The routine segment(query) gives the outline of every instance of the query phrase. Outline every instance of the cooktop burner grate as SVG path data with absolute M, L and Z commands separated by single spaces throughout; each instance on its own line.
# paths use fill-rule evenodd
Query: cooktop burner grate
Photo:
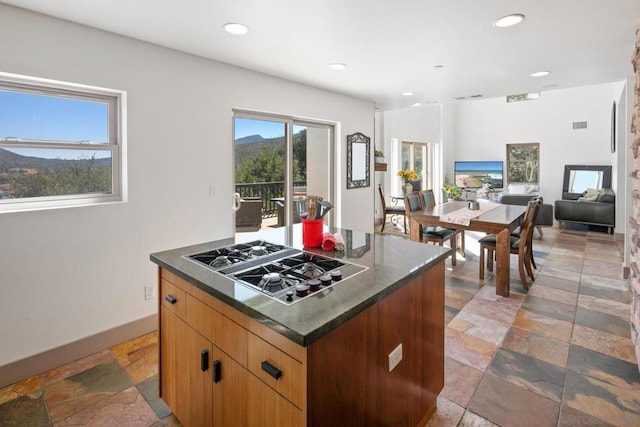
M 261 240 L 256 241 L 240 244 L 185 256 L 186 258 L 247 286 L 258 290 L 270 297 L 288 305 L 301 300 L 317 291 L 329 288 L 342 279 L 352 276 L 368 268 L 357 265 Z
M 284 252 L 288 249 L 286 246 L 274 244 L 263 240 L 257 240 L 247 243 L 237 244 L 232 246 L 210 250 L 206 252 L 190 255 L 189 258 L 193 260 L 204 264 L 215 269 L 222 269 L 232 265 L 244 262 L 249 260 Z

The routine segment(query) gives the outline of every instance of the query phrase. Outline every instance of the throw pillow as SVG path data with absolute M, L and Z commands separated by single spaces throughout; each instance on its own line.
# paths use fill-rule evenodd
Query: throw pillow
M 615 193 L 610 189 L 603 189 L 599 194 L 596 200 L 598 202 L 614 203 L 615 201 Z
M 523 184 L 509 184 L 508 189 L 508 193 L 511 194 L 531 194 L 536 193 L 539 191 L 539 187 L 537 185 Z
M 597 200 L 599 194 L 599 190 L 598 189 L 588 188 L 582 197 L 578 198 L 578 201 L 596 201 L 596 198 Z
M 508 193 L 511 194 L 525 194 L 527 193 L 527 189 L 525 185 L 521 185 L 509 184 L 508 189 Z

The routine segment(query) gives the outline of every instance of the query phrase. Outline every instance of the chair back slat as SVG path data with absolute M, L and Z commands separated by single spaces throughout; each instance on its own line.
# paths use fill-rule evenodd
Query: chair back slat
M 520 247 L 523 251 L 530 247 L 533 237 L 533 233 L 535 226 L 535 220 L 539 211 L 540 205 L 541 204 L 539 199 L 534 199 L 529 201 L 527 205 L 527 209 L 525 213 L 525 216 L 521 225 L 520 242 Z
M 420 196 L 419 192 L 414 191 L 407 194 L 404 199 L 406 212 L 409 213 L 418 211 L 422 210 L 420 200 Z
M 382 205 L 382 209 L 383 215 L 385 211 L 386 213 L 386 203 L 383 188 L 382 190 L 381 184 L 378 184 L 378 188 L 381 201 Z
M 422 209 L 424 209 L 428 207 L 434 207 L 436 204 L 434 194 L 432 189 L 430 189 L 426 190 L 420 191 L 420 196 L 421 194 L 420 200 Z

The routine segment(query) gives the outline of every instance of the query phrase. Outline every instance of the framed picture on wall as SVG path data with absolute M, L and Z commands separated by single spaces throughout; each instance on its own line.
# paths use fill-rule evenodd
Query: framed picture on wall
M 506 144 L 507 174 L 507 179 L 508 183 L 539 183 L 539 143 L 523 143 L 521 144 Z

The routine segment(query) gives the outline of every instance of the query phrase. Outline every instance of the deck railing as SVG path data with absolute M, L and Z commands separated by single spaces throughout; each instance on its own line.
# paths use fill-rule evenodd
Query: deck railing
M 248 183 L 237 183 L 235 187 L 237 193 L 239 193 L 242 198 L 260 198 L 262 201 L 262 218 L 272 217 L 277 215 L 277 205 L 273 198 L 283 198 L 285 193 L 284 188 L 284 181 L 276 181 L 274 182 Z M 306 181 L 294 181 L 294 187 L 306 187 Z

